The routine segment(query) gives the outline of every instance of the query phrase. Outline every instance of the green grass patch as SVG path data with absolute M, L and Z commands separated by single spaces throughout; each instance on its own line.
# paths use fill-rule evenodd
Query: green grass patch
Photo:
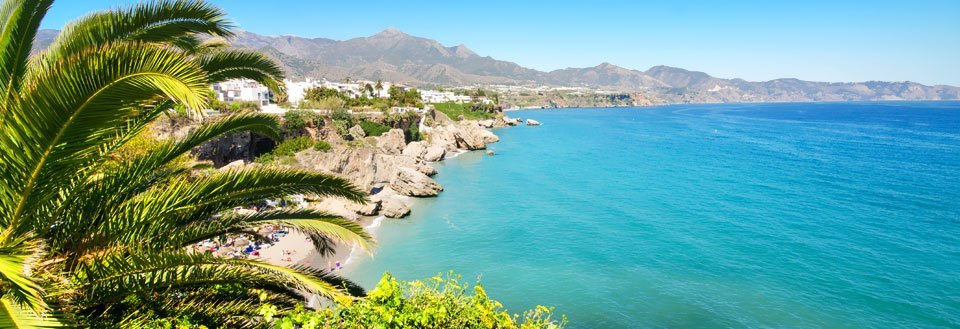
M 466 120 L 483 120 L 495 118 L 495 114 L 484 111 L 472 110 L 472 104 L 466 103 L 436 103 L 433 104 L 437 111 L 440 111 L 452 119 L 458 121 L 460 115 L 463 115 Z
M 367 136 L 375 136 L 373 137 L 380 136 L 387 132 L 391 129 L 390 127 L 379 123 L 368 121 L 361 121 L 359 124 Z

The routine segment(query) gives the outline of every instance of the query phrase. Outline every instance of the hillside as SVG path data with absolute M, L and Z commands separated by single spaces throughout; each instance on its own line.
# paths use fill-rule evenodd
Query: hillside
M 912 82 L 885 82 L 831 83 L 785 79 L 757 82 L 713 77 L 706 73 L 665 66 L 656 66 L 644 71 L 628 69 L 608 63 L 586 68 L 570 68 L 546 72 L 523 67 L 515 63 L 478 55 L 464 45 L 448 47 L 434 40 L 418 37 L 391 28 L 372 36 L 341 41 L 323 38 L 305 38 L 293 36 L 266 36 L 242 31 L 232 40 L 233 46 L 264 51 L 274 57 L 283 64 L 290 77 L 295 79 L 308 78 L 338 80 L 346 78 L 393 81 L 422 86 L 453 86 L 502 84 L 513 85 L 542 85 L 595 88 L 628 93 L 643 93 L 645 97 L 658 103 L 755 102 L 817 101 L 924 100 L 960 100 L 960 88 L 949 86 L 928 86 Z M 38 37 L 38 45 L 47 45 L 56 35 L 56 31 L 45 30 Z

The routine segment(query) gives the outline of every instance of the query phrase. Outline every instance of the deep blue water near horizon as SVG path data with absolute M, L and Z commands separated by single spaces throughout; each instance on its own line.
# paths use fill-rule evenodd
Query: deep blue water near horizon
M 377 235 L 380 245 L 373 260 L 361 258 L 351 263 L 350 277 L 371 289 L 385 270 L 404 280 L 421 279 L 454 269 L 469 282 L 480 276 L 489 294 L 513 312 L 549 304 L 568 316 L 571 328 L 698 327 L 819 327 L 842 328 L 881 327 L 960 327 L 960 102 L 891 103 L 858 103 L 683 105 L 647 108 L 575 109 L 513 112 L 509 115 L 541 120 L 540 127 L 515 127 L 496 130 L 502 141 L 491 145 L 496 157 L 474 152 L 438 164 L 437 180 L 447 188 L 438 198 L 419 200 L 410 218 L 385 222 Z

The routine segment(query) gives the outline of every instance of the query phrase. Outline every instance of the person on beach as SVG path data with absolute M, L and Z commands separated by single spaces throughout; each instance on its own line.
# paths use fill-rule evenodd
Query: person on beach
M 340 261 L 336 261 L 335 264 L 337 270 L 341 269 L 341 265 Z

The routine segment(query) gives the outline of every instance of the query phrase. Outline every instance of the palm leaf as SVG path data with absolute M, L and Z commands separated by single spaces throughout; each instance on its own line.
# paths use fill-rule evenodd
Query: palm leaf
M 0 298 L 0 328 L 58 328 L 66 326 L 62 322 L 52 315 L 41 315 L 30 310 L 22 307 L 8 298 Z
M 196 63 L 207 72 L 209 81 L 213 83 L 242 78 L 250 79 L 260 82 L 273 91 L 279 93 L 284 92 L 282 82 L 284 75 L 282 68 L 274 61 L 262 53 L 254 51 L 234 49 L 230 49 L 201 54 L 195 58 Z
M 44 16 L 52 4 L 54 0 L 6 0 L 0 10 L 0 16 L 3 20 L 2 34 L 0 34 L 0 82 L 4 83 L 3 96 L 3 107 L 9 106 L 12 95 L 19 91 L 24 76 L 27 70 L 27 66 L 34 39 Z
M 50 46 L 41 56 L 51 59 L 63 58 L 96 47 L 101 44 L 122 41 L 138 41 L 158 43 L 173 42 L 182 37 L 194 34 L 204 34 L 220 36 L 231 36 L 232 23 L 226 20 L 223 10 L 201 0 L 165 0 L 163 1 L 143 2 L 121 9 L 97 12 L 72 22 L 65 27 Z
M 23 150 L 15 154 L 3 152 L 3 168 L 12 203 L 5 202 L 0 210 L 0 222 L 9 226 L 36 207 L 45 205 L 45 201 L 56 194 L 64 179 L 74 177 L 82 167 L 99 154 L 100 147 L 109 141 L 115 127 L 138 113 L 136 105 L 159 96 L 168 97 L 197 108 L 203 104 L 206 86 L 203 74 L 178 53 L 140 44 L 113 44 L 72 57 L 54 65 L 55 69 L 40 71 L 29 84 L 24 86 L 24 96 L 18 107 L 0 115 L 6 134 L 0 137 L 0 147 Z

